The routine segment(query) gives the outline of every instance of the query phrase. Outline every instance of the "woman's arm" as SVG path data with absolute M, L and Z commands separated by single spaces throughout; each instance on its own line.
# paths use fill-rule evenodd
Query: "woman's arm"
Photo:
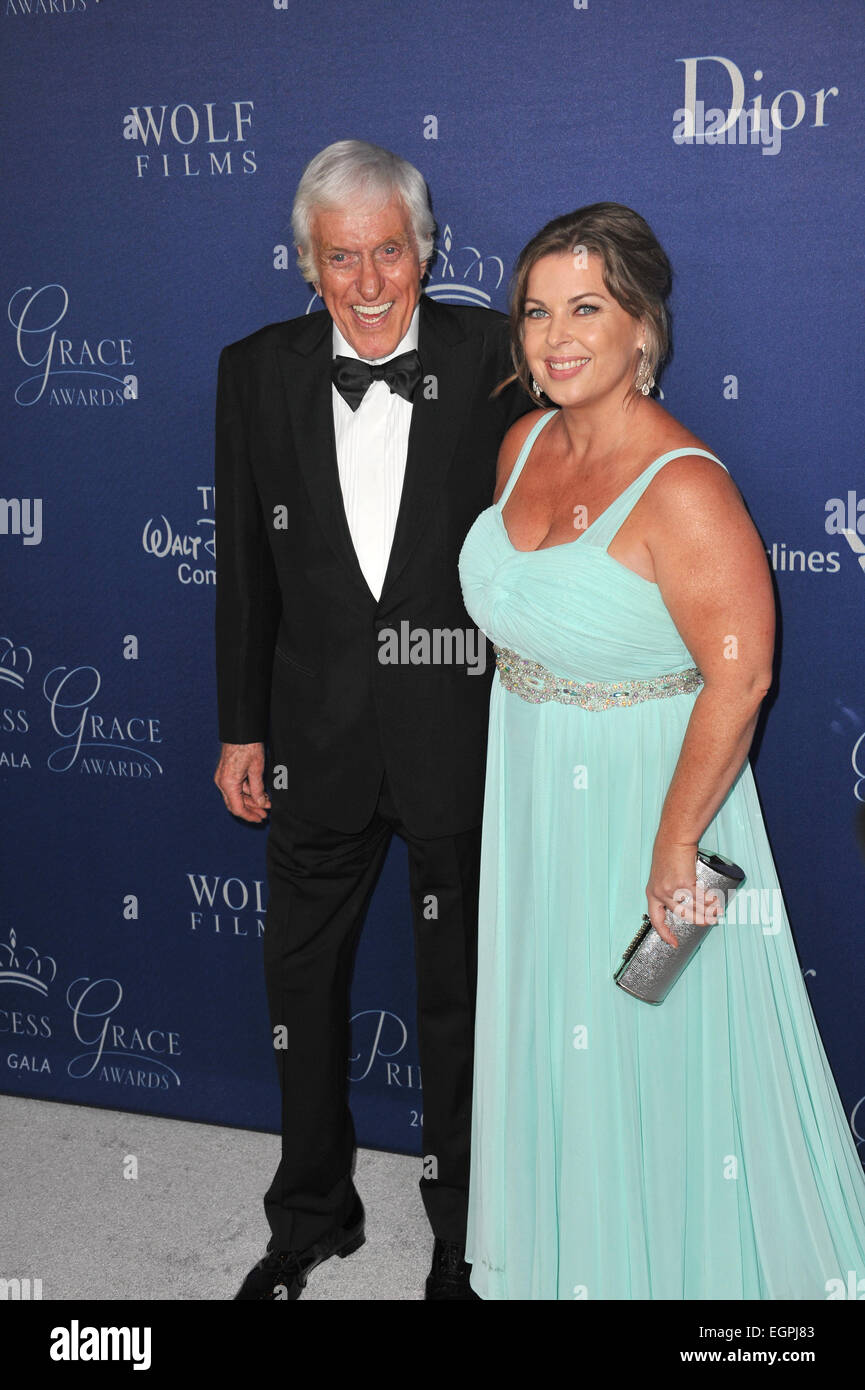
M 705 681 L 689 720 L 676 768 L 665 799 L 655 841 L 647 893 L 649 918 L 665 940 L 674 941 L 663 919 L 667 906 L 688 920 L 715 920 L 697 901 L 694 866 L 699 839 L 719 809 L 748 755 L 760 706 L 771 683 L 774 640 L 774 598 L 763 544 L 729 475 L 712 461 L 689 456 L 668 463 L 647 491 L 662 479 L 647 520 L 646 538 L 662 599 Z M 690 894 L 687 905 L 675 895 Z

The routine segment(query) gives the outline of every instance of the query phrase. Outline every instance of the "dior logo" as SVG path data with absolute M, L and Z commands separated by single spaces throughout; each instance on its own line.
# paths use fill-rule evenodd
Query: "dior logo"
M 678 144 L 762 144 L 762 154 L 778 154 L 781 134 L 796 129 L 805 119 L 810 106 L 804 94 L 793 87 L 779 91 L 764 112 L 762 92 L 752 96 L 747 114 L 745 79 L 736 62 L 719 55 L 703 55 L 695 57 L 675 59 L 686 68 L 683 105 L 674 112 L 674 142 Z M 826 99 L 839 96 L 838 86 L 822 87 L 811 95 L 812 128 L 826 127 Z M 700 76 L 721 100 L 707 109 L 705 102 L 697 97 L 698 67 L 701 63 Z M 765 74 L 758 67 L 753 74 L 754 81 L 761 82 Z M 718 88 L 719 69 L 723 70 L 724 78 Z

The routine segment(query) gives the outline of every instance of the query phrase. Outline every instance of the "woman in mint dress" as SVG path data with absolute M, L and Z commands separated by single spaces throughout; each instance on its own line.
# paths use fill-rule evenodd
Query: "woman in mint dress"
M 647 394 L 667 348 L 668 261 L 644 220 L 619 204 L 596 204 L 549 224 L 527 245 L 518 263 L 512 317 L 515 365 L 525 387 L 554 406 L 517 422 L 502 445 L 496 501 L 469 531 L 459 563 L 466 608 L 498 650 L 491 705 L 480 893 L 479 977 L 467 1262 L 475 1292 L 487 1299 L 826 1299 L 851 1270 L 865 1277 L 865 1180 L 805 991 L 747 756 L 759 708 L 771 678 L 775 612 L 765 552 L 725 466 Z M 612 976 L 645 911 L 667 941 L 666 908 L 692 920 L 716 920 L 717 909 L 697 898 L 694 870 L 697 845 L 742 865 L 747 882 L 661 1006 L 652 1007 L 616 988 Z

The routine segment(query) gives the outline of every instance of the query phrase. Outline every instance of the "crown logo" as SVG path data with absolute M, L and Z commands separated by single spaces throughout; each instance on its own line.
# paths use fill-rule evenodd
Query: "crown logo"
M 43 995 L 47 995 L 47 987 L 55 978 L 57 971 L 56 960 L 50 956 L 41 956 L 34 946 L 24 947 L 19 958 L 16 932 L 11 928 L 8 943 L 0 943 L 0 967 L 5 953 L 7 968 L 0 968 L 0 985 L 23 985 Z
M 491 255 L 483 256 L 478 248 L 468 245 L 455 247 L 452 229 L 446 224 L 442 236 L 442 243 L 436 254 L 436 266 L 439 271 L 439 278 L 427 286 L 426 293 L 433 298 L 455 303 L 463 303 L 489 308 L 492 296 L 482 285 L 487 284 L 491 292 L 498 289 L 504 277 L 504 264 L 501 258 Z
M 33 660 L 31 650 L 25 646 L 17 646 L 6 636 L 0 638 L 0 680 L 4 680 L 22 690 L 24 676 L 31 671 Z

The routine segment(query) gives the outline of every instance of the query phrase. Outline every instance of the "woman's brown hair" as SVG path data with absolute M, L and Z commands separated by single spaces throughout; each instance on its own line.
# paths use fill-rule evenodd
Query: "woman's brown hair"
M 602 260 L 604 285 L 624 311 L 646 323 L 645 375 L 654 377 L 670 352 L 670 315 L 665 303 L 673 281 L 670 263 L 648 224 L 638 213 L 623 205 L 607 201 L 586 206 L 548 222 L 525 246 L 518 257 L 513 276 L 510 307 L 511 353 L 517 379 L 538 405 L 523 349 L 523 328 L 528 280 L 533 266 L 546 255 L 596 253 Z

